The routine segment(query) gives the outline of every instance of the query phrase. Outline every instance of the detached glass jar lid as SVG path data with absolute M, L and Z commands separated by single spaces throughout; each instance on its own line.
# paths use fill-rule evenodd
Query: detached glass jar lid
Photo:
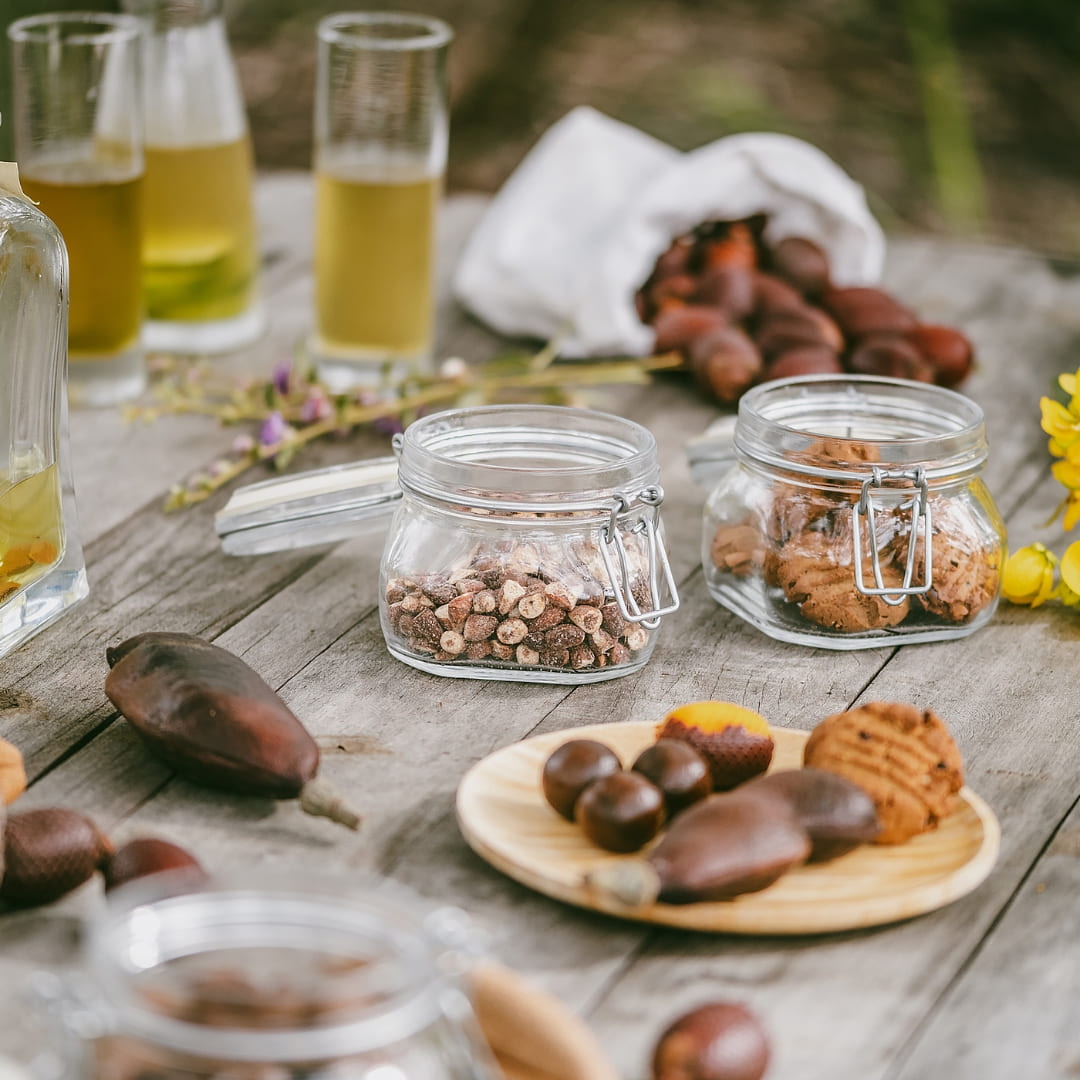
M 939 640 L 969 634 L 991 618 L 1000 593 L 1000 573 L 1006 553 L 1004 525 L 980 477 L 988 454 L 982 411 L 970 399 L 937 387 L 895 379 L 821 376 L 777 381 L 758 388 L 742 397 L 733 440 L 734 458 L 719 478 L 705 509 L 702 558 L 709 591 L 720 603 L 776 639 L 830 648 L 853 649 L 898 642 Z

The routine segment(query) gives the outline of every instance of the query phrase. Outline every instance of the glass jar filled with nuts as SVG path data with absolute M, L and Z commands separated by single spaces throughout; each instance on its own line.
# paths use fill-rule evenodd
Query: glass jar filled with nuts
M 741 399 L 733 437 L 733 458 L 711 494 L 705 510 L 702 555 L 706 581 L 713 598 L 773 638 L 820 647 L 850 649 L 953 638 L 969 634 L 990 620 L 997 604 L 1006 549 L 1005 528 L 981 476 L 987 456 L 983 413 L 972 400 L 940 387 L 896 379 L 855 376 L 818 376 L 777 381 L 755 388 Z
M 663 499 L 655 441 L 646 428 L 616 416 L 572 408 L 530 405 L 481 407 L 444 412 L 416 421 L 396 442 L 401 499 L 387 541 L 381 571 L 381 618 L 387 645 L 395 657 L 422 670 L 450 676 L 560 683 L 596 682 L 639 670 L 650 657 L 662 617 L 678 608 L 678 600 L 663 542 L 659 511 Z
M 42 971 L 34 975 L 30 991 L 55 1031 L 38 1073 L 80 1080 L 370 1080 L 495 1080 L 502 1076 L 471 1008 L 467 978 L 478 935 L 459 910 L 441 909 L 419 919 L 397 893 L 361 891 L 343 881 L 305 877 L 303 887 L 283 880 L 203 881 L 192 892 L 190 881 L 167 874 L 126 886 L 88 926 L 82 971 L 64 976 Z

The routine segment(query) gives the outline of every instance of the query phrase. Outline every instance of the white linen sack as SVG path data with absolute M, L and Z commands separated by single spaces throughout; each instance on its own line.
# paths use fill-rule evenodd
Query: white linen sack
M 563 356 L 646 355 L 651 351 L 655 334 L 637 317 L 633 297 L 670 241 L 709 220 L 735 220 L 760 212 L 769 215 L 766 237 L 771 243 L 793 234 L 814 240 L 827 252 L 834 282 L 843 286 L 878 282 L 884 258 L 884 235 L 867 208 L 863 190 L 823 153 L 805 142 L 783 135 L 758 133 L 729 136 L 685 154 L 588 107 L 576 108 L 547 131 L 500 190 L 472 236 L 454 277 L 454 293 L 463 305 L 500 333 L 558 340 Z

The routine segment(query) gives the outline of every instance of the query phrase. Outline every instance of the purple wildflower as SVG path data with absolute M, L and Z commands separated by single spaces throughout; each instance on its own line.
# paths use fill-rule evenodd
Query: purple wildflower
M 301 407 L 300 417 L 303 422 L 308 423 L 327 419 L 333 415 L 333 407 L 325 392 L 319 387 L 312 387 Z
M 274 369 L 272 379 L 272 383 L 277 392 L 283 396 L 288 395 L 290 389 L 292 372 L 292 361 L 284 361 L 277 364 Z
M 290 431 L 289 425 L 285 421 L 281 413 L 275 410 L 269 414 L 262 426 L 259 435 L 259 442 L 264 447 L 270 447 L 275 446 L 282 442 Z

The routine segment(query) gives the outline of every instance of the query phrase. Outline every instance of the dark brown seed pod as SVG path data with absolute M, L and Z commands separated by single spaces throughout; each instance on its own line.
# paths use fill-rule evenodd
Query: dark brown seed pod
M 91 820 L 76 811 L 62 808 L 47 808 L 9 815 L 3 834 L 4 860 L 3 875 L 0 879 L 0 899 L 17 906 L 34 906 L 53 902 L 85 883 L 111 854 L 111 844 Z
M 820 298 L 821 305 L 833 318 L 847 338 L 856 338 L 873 333 L 904 333 L 915 328 L 918 322 L 912 313 L 887 293 L 879 289 L 867 287 L 829 288 Z
M 658 314 L 654 322 L 655 338 L 654 348 L 657 353 L 686 350 L 694 340 L 713 330 L 726 326 L 728 320 L 718 309 L 703 305 L 688 304 L 684 306 L 668 308 Z
M 769 359 L 798 346 L 820 344 L 827 345 L 837 352 L 843 348 L 843 338 L 834 321 L 820 309 L 806 307 L 800 310 L 783 311 L 767 316 L 760 321 L 755 336 L 755 340 L 762 355 Z
M 778 771 L 754 779 L 739 787 L 739 794 L 781 799 L 787 802 L 798 821 L 807 832 L 812 842 L 811 861 L 823 861 L 837 857 L 862 844 L 872 842 L 882 830 L 874 801 L 869 794 L 855 783 L 840 775 L 809 766 L 803 768 Z
M 835 350 L 828 346 L 819 344 L 798 346 L 778 354 L 766 365 L 762 377 L 763 381 L 784 378 L 818 374 L 842 374 L 843 367 Z
M 135 880 L 163 873 L 174 875 L 176 879 L 201 884 L 207 880 L 207 876 L 200 863 L 186 850 L 170 842 L 155 838 L 137 838 L 120 847 L 106 861 L 102 868 L 107 892 Z
M 762 368 L 762 358 L 756 346 L 742 330 L 729 326 L 716 329 L 695 340 L 689 349 L 689 362 L 701 388 L 723 403 L 734 402 L 760 375 Z
M 663 793 L 668 819 L 672 818 L 682 810 L 706 797 L 712 790 L 711 768 L 705 758 L 686 742 L 672 739 L 661 739 L 641 752 L 631 768 L 640 773 L 653 783 Z
M 676 1020 L 663 1033 L 655 1048 L 652 1064 L 652 1080 L 761 1080 L 767 1069 L 770 1055 L 768 1039 L 760 1022 L 753 1012 L 740 1003 L 717 1002 L 702 1006 Z
M 542 785 L 546 800 L 555 810 L 568 820 L 574 820 L 574 806 L 584 789 L 596 780 L 620 771 L 623 767 L 618 757 L 609 747 L 595 740 L 575 739 L 564 743 L 551 754 L 545 763 L 542 774 Z
M 812 848 L 809 837 L 784 801 L 741 797 L 738 791 L 709 797 L 679 814 L 646 859 L 622 860 L 600 868 L 587 876 L 587 884 L 602 895 L 634 908 L 660 901 L 677 904 L 728 899 L 768 887 L 789 869 L 806 861 Z
M 754 289 L 752 274 L 742 267 L 733 265 L 718 265 L 706 269 L 698 282 L 694 299 L 699 302 L 719 308 L 733 322 L 737 322 L 750 315 L 754 307 Z
M 852 351 L 848 359 L 848 366 L 854 373 L 907 379 L 929 383 L 934 381 L 934 369 L 917 348 L 906 338 L 896 334 L 876 333 L 862 338 Z
M 197 783 L 231 792 L 281 799 L 298 798 L 303 809 L 356 830 L 361 820 L 325 782 L 316 778 L 320 753 L 312 737 L 276 693 L 242 659 L 193 635 L 178 633 L 146 633 L 126 641 L 106 653 L 111 669 L 105 683 L 105 694 L 137 730 L 151 751 L 182 775 Z
M 965 379 L 974 366 L 974 352 L 970 340 L 957 330 L 951 327 L 934 325 L 921 325 L 907 334 L 907 338 L 922 354 L 934 369 L 936 382 L 947 387 L 954 387 Z
M 799 237 L 789 237 L 780 241 L 771 251 L 771 269 L 807 297 L 817 297 L 829 287 L 830 275 L 828 260 L 823 250 L 813 241 Z
M 752 277 L 754 290 L 754 314 L 759 319 L 776 312 L 803 309 L 806 305 L 803 296 L 789 284 L 772 274 L 761 272 L 755 272 Z
M 656 835 L 665 821 L 664 798 L 659 789 L 641 774 L 632 772 L 617 772 L 593 782 L 582 792 L 575 806 L 575 818 L 589 839 L 606 850 L 619 853 L 635 852 Z

